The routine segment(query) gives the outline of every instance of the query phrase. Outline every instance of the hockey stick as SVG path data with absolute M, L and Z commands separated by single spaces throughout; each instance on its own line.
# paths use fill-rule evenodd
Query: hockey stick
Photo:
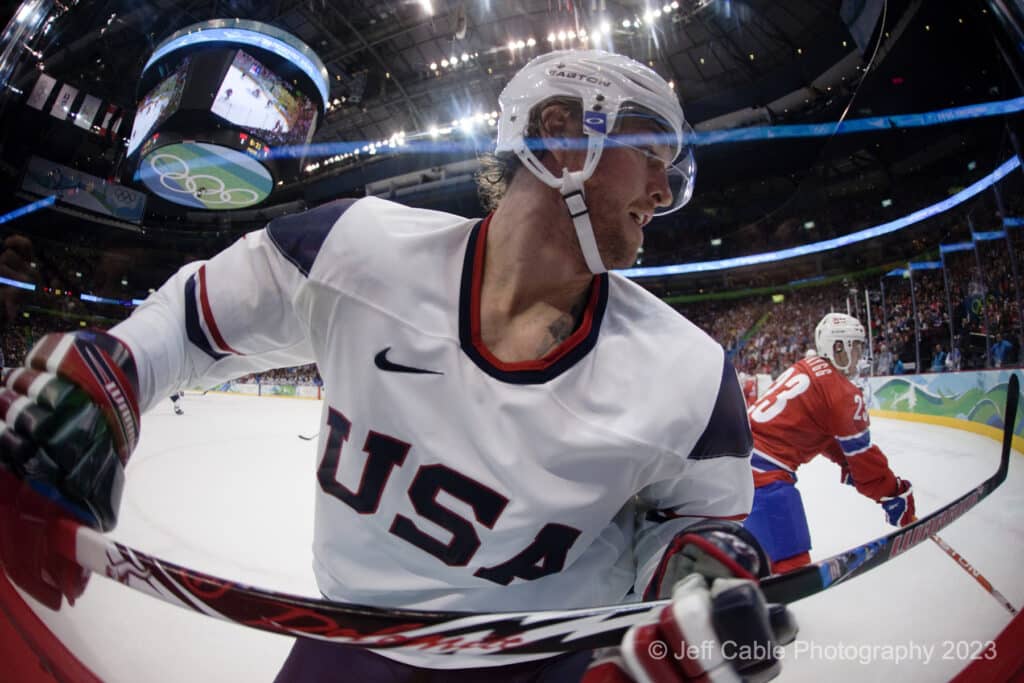
M 300 434 L 298 436 L 299 438 L 307 441 L 311 441 L 317 439 L 319 435 L 319 432 L 317 432 L 312 435 L 308 436 Z
M 156 558 L 115 542 L 69 519 L 61 520 L 52 540 L 56 548 L 82 566 L 161 600 L 215 617 L 272 632 L 379 649 L 404 649 L 436 653 L 484 655 L 500 660 L 503 655 L 546 655 L 617 645 L 630 625 L 649 620 L 670 601 L 665 600 L 564 610 L 485 613 L 416 611 L 357 605 L 278 593 L 215 577 Z M 997 488 L 1006 479 L 1020 389 L 1016 374 L 1009 381 L 1001 462 L 995 474 L 957 499 L 908 526 L 834 556 L 785 574 L 769 577 L 760 583 L 769 602 L 793 602 L 817 593 L 878 566 L 921 543 L 957 519 Z
M 1018 610 L 1010 603 L 1008 599 L 1004 596 L 960 554 L 950 546 L 942 538 L 934 534 L 930 538 L 957 563 L 962 568 L 969 574 L 991 595 L 1006 609 L 1013 615 L 1017 614 Z

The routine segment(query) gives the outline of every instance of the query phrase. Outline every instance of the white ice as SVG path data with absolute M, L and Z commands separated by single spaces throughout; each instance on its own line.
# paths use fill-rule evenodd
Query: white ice
M 174 416 L 169 399 L 144 417 L 141 443 L 130 464 L 116 539 L 153 555 L 219 576 L 277 590 L 316 596 L 310 564 L 317 442 L 297 438 L 319 430 L 320 401 L 221 395 L 187 395 L 182 416 Z M 801 627 L 797 642 L 786 648 L 781 681 L 947 681 L 1008 624 L 1011 615 L 933 543 L 927 542 L 875 570 L 792 606 Z M 271 681 L 290 648 L 291 639 L 227 623 L 165 604 L 95 575 L 75 608 L 53 613 L 28 599 L 37 612 L 81 660 L 106 682 Z M 888 455 L 895 473 L 912 481 L 921 516 L 955 498 L 990 476 L 998 463 L 998 443 L 986 437 L 954 429 L 894 420 L 874 419 L 872 436 Z M 940 534 L 1018 608 L 1024 605 L 1024 588 L 1019 569 L 1024 562 L 1024 458 L 1015 453 L 1005 485 Z M 799 470 L 800 487 L 808 510 L 816 560 L 890 532 L 878 506 L 838 482 L 838 468 L 821 458 Z M 901 645 L 910 659 L 895 661 Z
M 283 133 L 289 130 L 288 121 L 276 105 L 275 98 L 264 90 L 250 77 L 232 64 L 228 70 L 211 107 L 212 112 L 237 125 L 260 130 L 273 130 L 277 125 L 277 131 Z M 229 88 L 232 92 L 230 96 L 226 95 Z M 253 95 L 254 90 L 259 95 Z

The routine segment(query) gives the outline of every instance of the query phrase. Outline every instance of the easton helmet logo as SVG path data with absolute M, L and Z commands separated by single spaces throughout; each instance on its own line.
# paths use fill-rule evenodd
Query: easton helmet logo
M 584 82 L 593 85 L 598 85 L 604 87 L 609 87 L 612 85 L 610 81 L 605 80 L 592 75 L 571 71 L 567 71 L 556 68 L 547 70 L 547 75 L 557 78 L 562 78 L 570 80 Z

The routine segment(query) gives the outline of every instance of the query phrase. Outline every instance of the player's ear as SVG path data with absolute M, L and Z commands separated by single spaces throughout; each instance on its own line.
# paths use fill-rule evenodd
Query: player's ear
M 562 169 L 567 167 L 573 170 L 582 167 L 582 160 L 585 156 L 585 146 L 582 134 L 582 124 L 569 106 L 563 103 L 554 102 L 544 107 L 540 115 L 539 132 L 544 144 L 544 151 L 551 155 L 555 173 L 559 175 Z

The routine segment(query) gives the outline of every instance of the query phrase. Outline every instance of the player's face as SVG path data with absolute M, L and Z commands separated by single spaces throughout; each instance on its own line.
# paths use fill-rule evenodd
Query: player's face
M 672 148 L 663 143 L 663 131 L 651 120 L 635 117 L 622 118 L 614 134 L 605 144 L 598 167 L 592 177 L 585 184 L 586 199 L 592 224 L 602 260 L 610 270 L 632 266 L 643 241 L 643 229 L 650 223 L 656 208 L 671 205 L 671 192 L 665 167 L 672 162 Z M 628 139 L 629 145 L 615 143 L 615 135 Z
M 840 341 L 834 342 L 834 354 L 838 366 L 843 366 L 846 368 L 845 373 L 850 376 L 857 373 L 857 364 L 861 359 L 863 352 L 863 341 L 857 340 L 850 344 L 849 362 L 847 363 L 847 355 L 844 344 Z

